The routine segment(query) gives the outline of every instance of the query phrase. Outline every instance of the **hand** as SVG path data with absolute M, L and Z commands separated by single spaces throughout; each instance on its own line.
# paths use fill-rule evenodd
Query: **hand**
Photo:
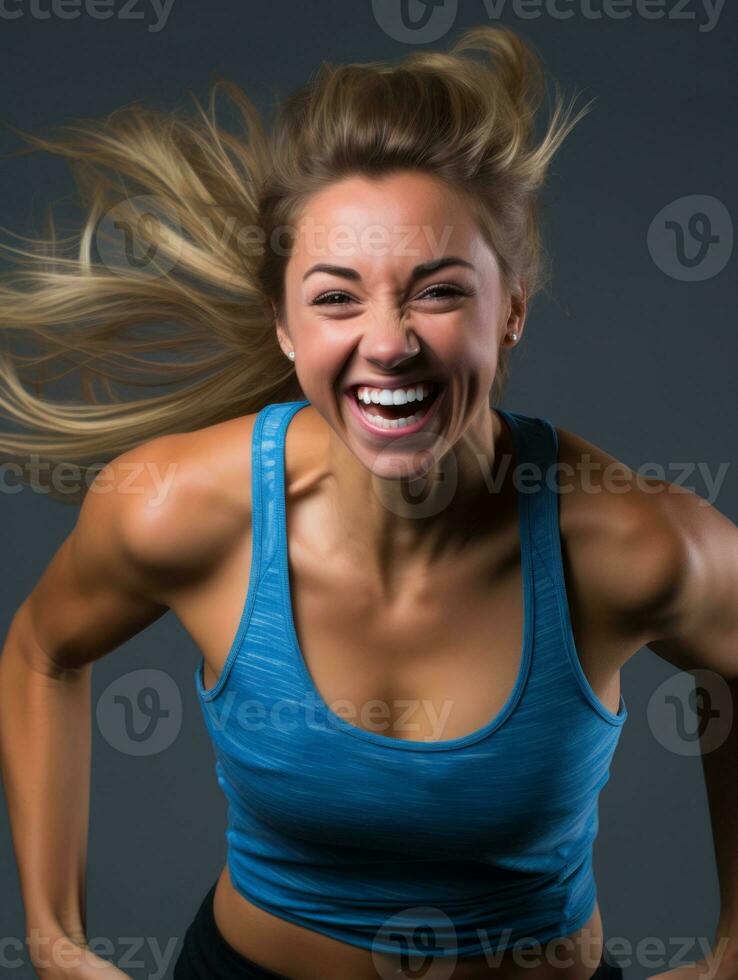
M 703 959 L 662 973 L 648 975 L 648 980 L 729 980 L 731 974 L 721 973 L 715 962 Z
M 79 933 L 59 933 L 46 934 L 30 955 L 39 980 L 131 980 L 130 976 L 111 963 L 96 955 L 87 946 L 87 938 Z
M 714 943 L 708 956 L 666 972 L 649 975 L 648 980 L 738 980 L 738 941 L 731 938 L 724 937 Z

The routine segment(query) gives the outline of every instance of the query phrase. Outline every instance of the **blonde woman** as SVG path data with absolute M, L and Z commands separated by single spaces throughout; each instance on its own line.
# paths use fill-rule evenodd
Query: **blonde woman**
M 539 137 L 535 125 L 546 88 L 539 57 L 516 33 L 488 27 L 468 31 L 447 53 L 417 52 L 396 63 L 323 65 L 303 90 L 286 100 L 269 136 L 242 92 L 223 82 L 246 132 L 220 126 L 215 111 L 165 116 L 137 105 L 36 144 L 72 160 L 89 204 L 89 218 L 74 255 L 54 239 L 14 253 L 21 270 L 6 278 L 0 296 L 3 326 L 42 349 L 24 358 L 9 344 L 2 359 L 2 412 L 22 430 L 2 436 L 4 458 L 75 462 L 91 475 L 77 523 L 11 621 L 0 662 L 2 768 L 34 965 L 41 978 L 124 976 L 86 949 L 85 887 L 92 663 L 171 609 L 203 652 L 193 679 L 229 808 L 227 862 L 189 924 L 174 972 L 175 980 L 251 977 L 355 979 L 420 975 L 437 980 L 584 980 L 622 975 L 604 956 L 605 935 L 592 864 L 599 800 L 627 713 L 618 678 L 623 664 L 646 643 L 678 667 L 704 667 L 734 681 L 738 673 L 738 531 L 722 514 L 662 482 L 633 480 L 614 493 L 606 479 L 613 456 L 547 420 L 498 407 L 510 352 L 523 341 L 527 308 L 545 277 L 535 203 L 552 157 L 580 116 L 558 96 Z M 738 894 L 729 864 L 735 857 L 735 742 L 725 742 L 709 768 L 723 900 L 712 977 L 733 977 L 738 961 Z M 122 270 L 93 257 L 95 229 L 113 214 L 149 257 Z M 63 366 L 81 371 L 85 399 L 74 405 L 44 395 L 42 386 Z M 118 381 L 161 388 L 135 399 L 121 397 Z M 38 936 L 68 955 L 42 960 Z M 703 962 L 663 977 L 695 977 Z M 157 489 L 174 472 L 163 500 Z

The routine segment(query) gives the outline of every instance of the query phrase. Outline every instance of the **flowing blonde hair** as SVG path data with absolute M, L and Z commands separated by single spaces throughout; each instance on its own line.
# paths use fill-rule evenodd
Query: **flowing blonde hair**
M 29 247 L 0 246 L 14 266 L 0 278 L 0 413 L 12 426 L 0 434 L 0 458 L 24 462 L 32 455 L 52 466 L 71 463 L 94 475 L 108 460 L 155 436 L 194 429 L 256 411 L 269 402 L 304 398 L 292 363 L 285 358 L 276 340 L 275 313 L 284 313 L 284 273 L 299 212 L 311 194 L 350 174 L 380 175 L 399 169 L 423 170 L 463 192 L 498 259 L 506 288 L 513 294 L 523 283 L 528 300 L 546 283 L 549 273 L 540 235 L 537 197 L 553 154 L 590 105 L 573 115 L 573 101 L 565 105 L 558 86 L 542 135 L 537 139 L 534 125 L 548 87 L 540 58 L 529 44 L 508 28 L 481 26 L 462 33 L 448 52 L 415 51 L 396 63 L 321 64 L 307 84 L 282 102 L 269 135 L 253 104 L 236 84 L 218 77 L 210 86 L 208 111 L 194 98 L 195 112 L 160 111 L 133 103 L 98 121 L 79 121 L 59 128 L 59 139 L 20 133 L 28 143 L 19 153 L 43 150 L 68 158 L 87 213 L 81 234 L 58 240 L 50 212 L 44 239 L 23 238 Z M 43 397 L 43 386 L 72 374 L 80 386 L 76 400 Z M 490 403 L 498 402 L 508 373 L 507 349 L 503 349 Z M 216 118 L 219 92 L 235 111 L 235 125 L 226 127 Z M 149 390 L 126 398 L 124 386 Z M 36 349 L 22 354 L 24 342 Z

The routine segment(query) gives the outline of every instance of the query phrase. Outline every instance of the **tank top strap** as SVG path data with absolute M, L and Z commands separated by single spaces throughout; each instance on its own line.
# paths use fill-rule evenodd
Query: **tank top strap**
M 530 480 L 531 494 L 530 500 L 531 532 L 534 554 L 542 572 L 546 575 L 558 601 L 566 604 L 566 592 L 564 580 L 559 515 L 559 494 L 558 438 L 554 425 L 545 417 L 519 417 L 532 446 L 531 458 L 535 463 Z
M 523 503 L 521 497 L 525 498 L 524 514 L 527 519 L 532 550 L 536 564 L 543 562 L 548 570 L 552 569 L 553 544 L 558 543 L 558 501 L 555 481 L 558 450 L 555 429 L 547 419 L 525 415 L 497 408 L 495 409 L 507 422 L 513 433 L 516 455 L 514 462 L 514 477 L 519 503 Z
M 526 693 L 528 700 L 524 708 L 539 717 L 550 711 L 553 725 L 557 724 L 563 705 L 576 705 L 586 703 L 595 709 L 595 714 L 616 728 L 623 724 L 628 714 L 622 692 L 618 712 L 614 713 L 604 705 L 594 692 L 580 662 L 570 613 L 565 577 L 560 519 L 559 440 L 555 426 L 545 417 L 534 417 L 496 409 L 509 423 L 518 438 L 520 470 L 516 469 L 518 491 L 526 497 L 524 512 L 527 516 L 529 537 L 533 559 L 533 573 L 535 604 L 534 654 Z
M 288 402 L 267 404 L 258 414 L 253 428 L 251 457 L 252 467 L 252 573 L 256 582 L 277 556 L 280 545 L 280 530 L 284 519 L 285 471 L 284 461 L 285 435 L 290 419 L 301 408 L 308 404 L 308 399 Z
M 561 555 L 558 507 L 557 475 L 558 445 L 555 428 L 547 419 L 496 409 L 510 425 L 515 437 L 516 457 L 513 467 L 513 475 L 532 558 L 532 588 L 535 613 L 533 662 L 528 687 L 528 697 L 535 703 L 534 690 L 547 688 L 554 704 L 557 697 L 565 697 L 571 685 L 570 671 L 562 670 L 566 663 L 567 655 L 565 651 L 568 639 L 565 628 L 567 603 Z

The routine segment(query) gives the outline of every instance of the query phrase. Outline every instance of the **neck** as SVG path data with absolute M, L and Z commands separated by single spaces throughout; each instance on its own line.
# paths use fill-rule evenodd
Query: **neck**
M 331 429 L 325 470 L 330 474 L 332 508 L 339 533 L 361 560 L 370 562 L 388 575 L 393 567 L 429 567 L 474 541 L 484 529 L 493 526 L 500 518 L 503 506 L 500 483 L 498 456 L 502 457 L 502 475 L 510 469 L 507 445 L 501 454 L 502 443 L 506 443 L 506 430 L 498 415 L 485 405 L 454 443 L 452 448 L 421 477 L 388 479 L 378 477 L 362 465 Z

